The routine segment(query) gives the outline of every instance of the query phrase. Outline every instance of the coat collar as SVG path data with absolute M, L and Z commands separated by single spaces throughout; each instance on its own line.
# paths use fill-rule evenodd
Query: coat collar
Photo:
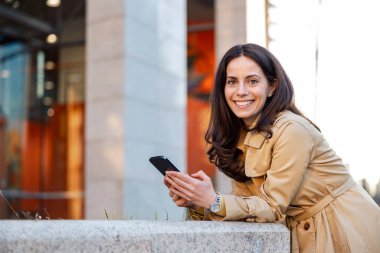
M 264 142 L 267 138 L 269 134 L 265 132 L 263 132 L 249 131 L 245 136 L 245 138 L 243 144 L 248 146 L 253 147 L 257 149 L 260 149 Z M 289 113 L 286 109 L 286 111 L 280 112 L 277 117 L 277 118 L 274 123 L 275 124 L 282 118 L 288 114 Z M 261 116 L 261 114 L 260 114 L 251 125 L 249 129 L 253 129 L 256 125 L 258 121 Z M 239 139 L 239 143 L 240 145 L 240 141 Z M 241 135 L 240 138 L 242 137 Z
M 264 132 L 255 132 L 250 131 L 252 132 L 248 132 L 245 138 L 244 143 L 245 145 L 256 148 L 256 149 L 260 149 L 266 139 L 268 135 L 268 133 Z
M 260 133 L 255 131 L 251 131 L 247 132 L 244 131 L 244 134 L 241 134 L 240 137 L 238 145 L 238 148 L 244 151 L 247 145 L 248 146 L 253 147 L 259 149 L 262 145 L 266 138 L 267 134 L 265 133 Z M 252 129 L 255 127 L 258 121 L 261 116 L 261 113 L 254 121 L 250 126 L 249 128 Z
M 243 130 L 240 135 L 238 143 L 236 147 L 242 151 L 243 151 L 243 153 L 245 152 L 246 148 L 245 144 L 245 140 L 247 135 L 247 132 Z

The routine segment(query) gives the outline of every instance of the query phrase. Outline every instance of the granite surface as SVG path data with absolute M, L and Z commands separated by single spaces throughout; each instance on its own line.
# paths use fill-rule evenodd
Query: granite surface
M 0 224 L 0 252 L 133 252 L 243 252 L 290 252 L 290 233 L 285 226 L 278 224 L 267 224 L 236 222 L 187 221 L 182 222 L 133 220 L 123 221 L 96 221 L 86 220 L 82 221 L 64 220 L 47 220 L 25 221 L 3 220 Z

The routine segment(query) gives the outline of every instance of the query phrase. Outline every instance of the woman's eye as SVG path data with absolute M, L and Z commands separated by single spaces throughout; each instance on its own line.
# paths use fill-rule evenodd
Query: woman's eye
M 228 80 L 227 83 L 229 85 L 234 85 L 236 82 L 233 80 Z
M 254 85 L 258 83 L 258 81 L 254 79 L 250 79 L 252 80 L 248 80 L 250 81 L 248 82 L 250 85 Z

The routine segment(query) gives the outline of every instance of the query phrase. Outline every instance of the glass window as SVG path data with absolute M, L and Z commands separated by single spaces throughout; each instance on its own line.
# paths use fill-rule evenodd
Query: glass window
M 84 135 L 85 33 L 85 0 L 53 1 L 59 4 L 48 6 L 50 1 L 42 0 L 30 1 L 0 0 L 0 188 L 4 197 L 0 197 L 0 218 L 33 217 L 37 214 L 43 217 L 70 219 L 79 219 L 83 217 L 83 183 Z

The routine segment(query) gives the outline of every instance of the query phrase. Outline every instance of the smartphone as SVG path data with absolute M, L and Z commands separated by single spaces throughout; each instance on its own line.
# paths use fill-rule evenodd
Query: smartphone
M 165 172 L 169 170 L 173 171 L 177 171 L 180 172 L 166 157 L 162 156 L 153 156 L 155 157 L 150 157 L 149 160 L 165 177 Z

